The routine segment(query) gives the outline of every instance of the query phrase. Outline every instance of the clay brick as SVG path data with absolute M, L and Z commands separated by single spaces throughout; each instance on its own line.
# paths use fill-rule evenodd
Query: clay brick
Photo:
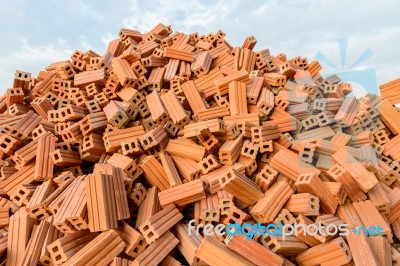
M 166 206 L 172 203 L 178 206 L 183 206 L 188 204 L 205 198 L 204 188 L 201 180 L 194 180 L 165 190 L 159 193 L 159 197 L 161 206 Z
M 372 224 L 378 225 L 383 228 L 382 233 L 387 236 L 388 239 L 391 243 L 392 239 L 392 233 L 389 226 L 387 222 L 382 216 L 370 200 L 365 200 L 367 201 L 359 202 L 353 202 L 353 205 L 356 212 L 360 218 L 361 221 L 363 225 L 367 227 L 372 226 Z
M 7 265 L 19 265 L 21 262 L 22 264 L 23 256 L 21 256 L 25 250 L 28 244 L 32 231 L 34 225 L 34 221 L 26 212 L 25 208 L 20 208 L 14 215 L 10 217 L 8 232 L 7 257 Z
M 140 266 L 144 265 L 155 266 L 159 264 L 173 249 L 179 242 L 179 241 L 169 230 L 149 246 L 147 247 L 145 251 L 138 256 L 131 264 L 135 266 Z
M 254 240 L 246 240 L 246 236 L 235 236 L 226 238 L 225 242 L 228 247 L 242 256 L 246 258 L 256 265 L 283 265 L 283 258 L 273 252 L 266 247 Z
M 12 85 L 0 99 L 0 256 L 7 251 L 6 265 L 178 265 L 182 264 L 199 265 L 339 265 L 353 263 L 362 265 L 400 263 L 400 256 L 393 235 L 400 237 L 400 164 L 398 128 L 397 95 L 398 79 L 381 85 L 381 97 L 371 94 L 358 98 L 350 96 L 353 86 L 336 75 L 321 77 L 322 66 L 317 62 L 298 56 L 290 58 L 284 53 L 273 55 L 269 49 L 254 50 L 257 41 L 254 36 L 248 36 L 240 47 L 233 47 L 226 39 L 223 31 L 205 34 L 174 32 L 171 27 L 159 23 L 148 32 L 121 28 L 118 38 L 111 40 L 102 56 L 94 51 L 74 51 L 68 60 L 51 63 L 35 77 L 27 72 L 17 71 Z M 288 225 L 296 223 L 305 226 L 348 224 L 350 230 L 379 225 L 383 228 L 384 236 L 349 235 L 346 242 L 338 235 L 307 234 L 301 229 L 284 241 L 282 236 L 254 235 L 252 240 L 244 240 L 245 236 L 206 236 L 209 224 L 247 223 L 254 226 L 258 222 Z M 197 235 L 188 235 L 188 228 L 182 221 L 192 220 L 207 227 Z
M 379 182 L 372 173 L 368 172 L 366 168 L 361 164 L 348 152 L 344 149 L 341 150 L 333 154 L 333 158 L 342 166 L 348 170 L 350 174 L 358 184 L 363 191 L 367 192 L 374 186 Z
M 400 79 L 396 79 L 386 83 L 379 86 L 380 91 L 383 98 L 383 99 L 387 99 L 389 101 L 393 104 L 395 104 L 399 103 L 398 88 L 399 88 L 400 80 Z
M 234 140 L 229 140 L 224 143 L 219 150 L 219 157 L 221 164 L 232 165 L 235 163 L 239 156 L 241 151 L 241 147 L 243 143 L 243 137 L 241 136 L 239 137 L 238 137 Z
M 160 97 L 171 118 L 173 123 L 177 125 L 181 128 L 187 124 L 189 123 L 189 118 L 186 113 L 181 104 L 176 96 L 173 91 L 169 91 Z
M 276 182 L 265 192 L 264 197 L 259 200 L 254 206 L 251 210 L 251 214 L 255 219 L 255 220 L 259 221 L 263 223 L 268 222 L 272 222 L 280 210 L 293 193 L 293 191 L 286 182 L 280 181 L 281 182 Z
M 265 235 L 261 240 L 262 244 L 273 252 L 277 254 L 280 254 L 286 256 L 295 256 L 307 249 L 307 245 L 305 244 L 294 236 L 288 236 L 283 240 L 282 236 L 273 236 Z
M 231 194 L 245 203 L 251 205 L 258 201 L 263 197 L 263 193 L 258 185 L 249 179 L 244 175 L 232 168 L 224 172 L 219 181 L 222 189 Z
M 297 215 L 301 214 L 305 216 L 310 216 L 319 215 L 319 210 L 320 206 L 319 205 L 320 199 L 317 197 L 311 194 L 307 193 L 299 193 L 291 196 L 284 206 L 288 211 L 296 215 L 297 213 Z
M 320 204 L 321 212 L 330 214 L 334 213 L 337 207 L 338 203 L 328 189 L 324 184 L 319 177 L 313 174 L 309 173 L 305 173 L 299 175 L 297 180 L 295 184 L 298 192 L 305 193 L 310 193 L 317 196 L 320 200 Z
M 147 156 L 140 164 L 141 169 L 144 171 L 144 174 L 148 182 L 153 186 L 157 186 L 161 191 L 165 190 L 169 188 L 169 184 L 167 176 L 162 166 L 154 156 Z
M 124 253 L 130 256 L 131 257 L 135 258 L 144 251 L 148 244 L 146 242 L 142 234 L 127 223 L 123 221 L 120 226 L 116 229 L 115 230 L 123 240 L 125 242 Z
M 201 243 L 196 253 L 196 257 L 197 257 L 206 263 L 212 265 L 252 265 L 252 263 L 245 258 L 238 254 L 216 239 L 210 236 L 206 236 Z M 213 253 L 219 254 L 219 256 L 214 256 Z
M 217 106 L 206 109 L 204 109 L 198 112 L 197 116 L 199 121 L 203 121 L 212 119 L 217 118 L 222 118 L 222 117 L 230 115 L 230 112 L 228 107 L 226 106 Z
M 108 78 L 107 73 L 104 69 L 99 69 L 97 70 L 87 71 L 79 73 L 75 75 L 74 76 L 74 86 L 85 86 L 92 83 L 98 85 L 102 85 L 106 83 L 106 79 Z
M 126 114 L 122 108 L 114 101 L 110 101 L 104 108 L 103 110 L 107 117 L 109 123 L 114 126 L 118 128 L 120 128 L 124 127 L 129 120 L 128 116 Z
M 115 203 L 115 196 L 113 192 L 112 180 L 112 176 L 105 174 L 101 174 L 99 173 L 86 177 L 85 182 L 86 197 L 87 201 L 88 219 L 88 223 L 89 229 L 93 232 L 97 231 L 101 231 L 117 227 L 117 216 Z
M 181 83 L 181 87 L 182 91 L 186 98 L 189 104 L 192 111 L 193 111 L 194 115 L 196 115 L 201 111 L 207 109 L 205 102 L 201 96 L 194 82 L 192 81 L 188 81 L 182 84 Z
M 228 88 L 229 92 L 230 108 L 230 114 L 232 115 L 247 114 L 247 108 L 246 91 L 246 87 L 245 83 L 233 81 L 229 83 Z
M 177 59 L 185 61 L 192 62 L 194 61 L 194 55 L 192 52 L 186 51 L 181 50 L 169 47 L 167 47 L 164 51 L 164 56 L 168 58 Z
M 171 205 L 164 206 L 164 208 L 152 216 L 139 227 L 139 229 L 143 235 L 149 245 L 157 239 L 159 238 L 172 227 L 184 217 L 172 203 Z
M 324 264 L 322 263 L 331 264 L 344 264 L 348 263 L 352 260 L 352 256 L 349 247 L 343 239 L 344 238 L 340 237 L 329 242 L 322 244 L 318 245 L 303 252 L 296 257 L 296 261 L 301 265 L 318 264 Z
M 119 81 L 122 86 L 135 86 L 138 78 L 134 72 L 130 67 L 129 63 L 125 60 L 123 59 L 116 58 L 112 59 L 112 67 L 114 72 L 117 76 Z
M 86 245 L 74 254 L 64 265 L 84 265 L 82 264 L 91 265 L 106 265 L 110 263 L 119 253 L 123 251 L 124 243 L 115 230 L 110 230 L 100 234 Z
M 250 84 L 246 87 L 246 94 L 247 102 L 250 104 L 256 104 L 259 96 L 264 84 L 264 79 L 261 77 L 256 77 L 252 79 Z
M 27 90 L 29 86 L 30 78 L 31 80 L 31 73 L 26 72 L 22 71 L 16 70 L 14 77 L 13 83 L 13 87 L 16 88 L 20 87 L 25 90 Z

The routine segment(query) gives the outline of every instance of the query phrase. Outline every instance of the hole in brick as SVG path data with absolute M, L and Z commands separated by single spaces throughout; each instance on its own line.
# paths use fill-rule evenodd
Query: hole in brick
M 234 218 L 239 219 L 240 217 L 240 215 L 239 214 L 234 212 L 232 215 Z
M 147 224 L 144 228 L 143 226 L 143 231 L 145 231 L 149 230 L 149 226 Z
M 154 236 L 154 232 L 152 231 L 150 231 L 147 235 L 148 238 L 152 238 Z

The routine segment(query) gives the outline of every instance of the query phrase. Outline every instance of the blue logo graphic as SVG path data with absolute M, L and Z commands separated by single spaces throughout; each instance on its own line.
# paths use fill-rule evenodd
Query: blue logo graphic
M 192 233 L 199 235 L 201 229 L 205 235 L 212 235 L 216 234 L 222 236 L 227 235 L 232 237 L 236 235 L 240 236 L 244 235 L 247 240 L 253 239 L 255 235 L 281 236 L 284 241 L 287 236 L 296 235 L 301 232 L 304 235 L 314 236 L 318 234 L 322 236 L 334 236 L 338 234 L 340 236 L 345 236 L 351 233 L 360 235 L 363 234 L 367 236 L 384 235 L 384 229 L 378 225 L 379 226 L 360 226 L 356 228 L 350 229 L 348 224 L 340 224 L 338 225 L 334 224 L 322 225 L 321 223 L 308 225 L 295 223 L 293 224 L 287 224 L 283 225 L 280 221 L 278 224 L 269 223 L 271 224 L 263 224 L 259 222 L 254 224 L 244 223 L 245 224 L 233 223 L 229 223 L 228 225 L 220 224 L 216 225 L 210 224 L 203 225 L 201 223 L 195 226 L 195 221 L 193 218 L 188 224 L 188 233 L 189 237 Z
M 333 68 L 332 72 L 324 76 L 326 77 L 335 74 L 344 82 L 355 83 L 361 86 L 360 90 L 357 96 L 362 96 L 366 94 L 370 93 L 378 95 L 379 93 L 375 69 L 369 69 L 357 70 L 356 68 L 363 62 L 369 58 L 373 55 L 370 49 L 365 50 L 353 63 L 347 65 L 346 59 L 347 55 L 348 41 L 347 39 L 339 39 L 338 42 L 341 62 L 341 66 L 339 67 L 332 63 L 322 52 L 318 51 L 315 57 L 320 63 L 327 67 Z M 351 65 L 348 67 L 346 66 Z

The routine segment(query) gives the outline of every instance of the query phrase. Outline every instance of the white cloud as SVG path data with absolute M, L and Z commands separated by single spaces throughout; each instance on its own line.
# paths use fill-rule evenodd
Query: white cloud
M 80 38 L 80 44 L 83 49 L 88 50 L 93 49 L 93 46 L 89 42 L 86 37 L 85 35 L 81 35 Z
M 205 34 L 222 29 L 227 35 L 227 40 L 234 46 L 240 45 L 247 36 L 254 35 L 259 40 L 255 50 L 267 48 L 274 54 L 285 53 L 289 58 L 299 55 L 313 60 L 317 51 L 321 51 L 335 63 L 340 66 L 340 58 L 337 40 L 345 37 L 349 40 L 347 62 L 352 62 L 365 50 L 370 48 L 374 55 L 360 65 L 359 69 L 375 68 L 379 84 L 400 77 L 399 64 L 399 55 L 400 29 L 397 12 L 400 8 L 400 2 L 396 0 L 380 0 L 378 6 L 374 0 L 329 0 L 325 1 L 307 0 L 235 0 L 231 1 L 215 0 L 193 0 L 189 1 L 169 0 L 151 0 L 147 1 L 123 0 L 117 3 L 105 2 L 95 3 L 76 1 L 60 8 L 56 5 L 49 7 L 50 13 L 45 12 L 43 6 L 28 3 L 24 4 L 17 0 L 15 4 L 3 5 L 0 11 L 0 22 L 8 26 L 3 32 L 3 40 L 0 44 L 0 93 L 11 85 L 13 75 L 16 69 L 23 70 L 35 73 L 54 61 L 67 59 L 75 49 L 83 50 L 92 49 L 102 55 L 110 40 L 117 38 L 118 28 L 125 27 L 147 32 L 159 22 L 172 26 L 175 31 Z M 46 29 L 32 34 L 33 29 L 25 25 Z M 47 21 L 38 19 L 34 16 L 48 16 Z M 49 27 L 49 21 L 54 21 L 54 27 Z M 325 66 L 324 71 L 333 71 Z
M 96 9 L 90 4 L 86 2 L 82 1 L 72 1 L 74 2 L 69 5 L 65 5 L 65 11 L 67 12 L 72 16 L 76 16 L 78 15 L 84 17 L 90 17 L 97 22 L 103 21 L 104 19 L 102 15 L 96 11 Z
M 224 20 L 233 18 L 232 10 L 238 6 L 239 2 L 236 0 L 228 2 L 230 3 L 228 5 L 226 1 L 219 0 L 209 3 L 200 0 L 194 1 L 180 1 L 176 0 L 166 1 L 159 0 L 150 2 L 138 1 L 134 0 L 131 6 L 132 15 L 129 17 L 123 20 L 124 27 L 133 28 L 144 32 L 149 30 L 159 22 L 172 25 L 174 30 L 184 32 L 190 32 L 201 29 L 203 33 L 211 31 L 218 27 L 218 23 Z
M 378 85 L 400 77 L 400 71 L 398 62 L 399 58 L 398 53 L 398 44 L 400 41 L 400 26 L 391 26 L 376 30 L 366 35 L 361 33 L 349 37 L 345 69 L 355 62 L 358 58 L 365 50 L 370 49 L 372 52 L 372 56 L 361 63 L 353 70 L 374 69 L 377 74 Z M 330 44 L 322 44 L 318 50 L 322 52 L 336 65 L 341 69 L 341 63 L 338 45 L 335 41 Z M 333 68 L 325 67 L 325 72 L 332 72 Z M 317 46 L 318 46 L 318 42 L 312 46 Z M 317 50 L 317 47 L 315 47 L 314 54 Z M 312 53 L 307 56 L 311 57 Z
M 117 38 L 116 34 L 114 35 L 110 33 L 106 33 L 101 39 L 102 42 L 105 46 L 106 47 L 108 46 L 109 42 Z
M 30 72 L 35 75 L 51 63 L 57 61 L 65 60 L 69 59 L 74 50 L 68 46 L 65 40 L 61 39 L 57 43 L 40 46 L 32 46 L 29 41 L 25 39 L 22 39 L 19 47 L 7 55 L 2 57 L 1 61 L 3 66 L 0 70 L 0 81 L 1 79 L 0 90 L 1 94 L 12 85 L 15 70 Z

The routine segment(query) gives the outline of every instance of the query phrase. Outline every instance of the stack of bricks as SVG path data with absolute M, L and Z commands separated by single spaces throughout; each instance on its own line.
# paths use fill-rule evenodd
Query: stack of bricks
M 300 57 L 287 58 L 285 54 L 271 55 L 268 49 L 255 50 L 256 37 L 248 36 L 240 47 L 231 47 L 222 31 L 205 35 L 174 32 L 170 26 L 159 24 L 146 33 L 122 28 L 119 37 L 111 41 L 103 57 L 91 50 L 74 52 L 68 60 L 52 63 L 34 78 L 29 72 L 17 71 L 12 85 L 0 99 L 0 255 L 6 265 L 315 265 L 400 265 L 400 113 L 395 104 L 400 103 L 400 79 L 381 85 L 381 96 L 369 94 L 359 98 L 351 97 L 351 86 L 336 76 L 322 77 L 320 63 Z M 332 235 L 296 233 L 287 237 L 256 234 L 250 241 L 243 236 L 207 235 L 201 229 L 198 233 L 187 225 L 194 218 L 194 224 L 290 224 L 336 226 L 345 223 L 352 229 L 373 226 L 382 227 L 382 235 L 376 236 L 362 234 Z

